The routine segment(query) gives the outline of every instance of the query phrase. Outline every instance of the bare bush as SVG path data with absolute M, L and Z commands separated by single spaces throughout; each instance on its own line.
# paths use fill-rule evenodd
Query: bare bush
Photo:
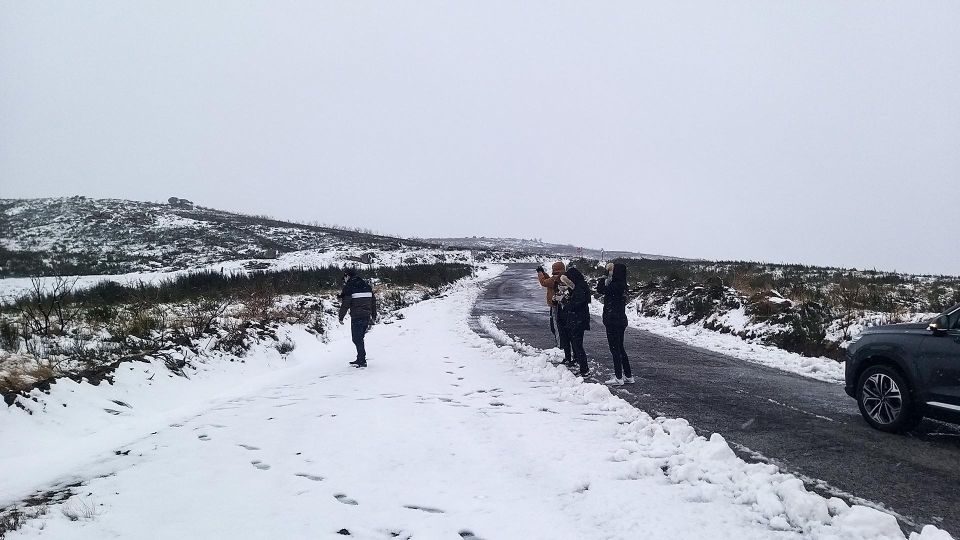
M 188 303 L 185 309 L 185 321 L 190 330 L 189 337 L 196 339 L 207 333 L 211 328 L 216 319 L 220 317 L 224 314 L 231 304 L 229 300 L 200 299 Z
M 850 338 L 850 328 L 855 322 L 857 315 L 862 308 L 866 299 L 866 288 L 863 282 L 844 275 L 830 289 L 828 295 L 834 306 L 840 310 L 840 326 L 844 341 Z
M 0 348 L 9 352 L 17 352 L 20 348 L 20 330 L 17 325 L 17 324 L 3 317 L 0 321 Z
M 65 327 L 76 319 L 82 309 L 82 303 L 69 301 L 78 278 L 66 278 L 62 276 L 55 276 L 50 286 L 45 285 L 44 279 L 37 277 L 31 278 L 30 293 L 16 302 L 15 306 L 20 313 L 23 321 L 35 332 L 44 336 L 48 336 L 62 332 Z
M 243 317 L 252 320 L 266 320 L 270 317 L 271 311 L 277 303 L 278 296 L 271 286 L 255 288 L 245 296 L 243 300 Z
M 295 343 L 288 337 L 277 343 L 275 347 L 277 351 L 281 354 L 287 354 L 291 352 L 295 349 Z

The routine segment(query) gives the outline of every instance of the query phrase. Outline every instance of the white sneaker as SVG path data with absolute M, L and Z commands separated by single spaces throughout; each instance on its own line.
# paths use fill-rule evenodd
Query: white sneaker
M 630 376 L 632 377 L 627 377 L 624 379 L 626 383 L 631 384 L 635 383 L 635 381 L 634 377 Z
M 620 386 L 624 384 L 624 383 L 623 379 L 620 379 L 615 377 L 606 381 L 605 384 L 610 385 L 616 386 Z

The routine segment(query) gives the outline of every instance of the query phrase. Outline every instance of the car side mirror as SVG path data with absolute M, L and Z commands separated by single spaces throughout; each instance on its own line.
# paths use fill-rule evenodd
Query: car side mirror
M 947 316 L 939 316 L 928 325 L 928 329 L 935 335 L 941 335 L 945 334 L 949 327 L 949 322 Z

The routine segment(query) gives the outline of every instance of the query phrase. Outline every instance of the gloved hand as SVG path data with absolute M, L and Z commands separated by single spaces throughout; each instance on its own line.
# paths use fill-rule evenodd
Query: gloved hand
M 539 273 L 546 273 L 544 267 L 541 265 L 537 267 L 536 270 Z
M 342 317 L 340 318 L 339 319 L 340 324 L 343 324 L 344 320 Z

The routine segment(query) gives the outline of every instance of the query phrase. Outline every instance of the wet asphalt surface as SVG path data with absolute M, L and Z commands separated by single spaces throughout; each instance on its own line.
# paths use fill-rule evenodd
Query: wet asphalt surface
M 744 460 L 769 462 L 804 479 L 808 487 L 823 494 L 894 511 L 905 531 L 917 530 L 924 524 L 936 525 L 960 537 L 960 427 L 926 420 L 913 433 L 898 436 L 873 430 L 861 418 L 855 401 L 844 393 L 842 385 L 818 381 L 694 347 L 644 331 L 629 328 L 624 341 L 637 383 L 613 388 L 614 393 L 654 416 L 685 417 L 702 436 L 720 432 Z M 532 265 L 513 265 L 486 286 L 474 307 L 474 316 L 495 315 L 499 328 L 533 346 L 546 349 L 556 346 L 549 328 L 549 313 Z M 596 316 L 585 338 L 593 382 L 603 382 L 614 375 L 602 323 Z

